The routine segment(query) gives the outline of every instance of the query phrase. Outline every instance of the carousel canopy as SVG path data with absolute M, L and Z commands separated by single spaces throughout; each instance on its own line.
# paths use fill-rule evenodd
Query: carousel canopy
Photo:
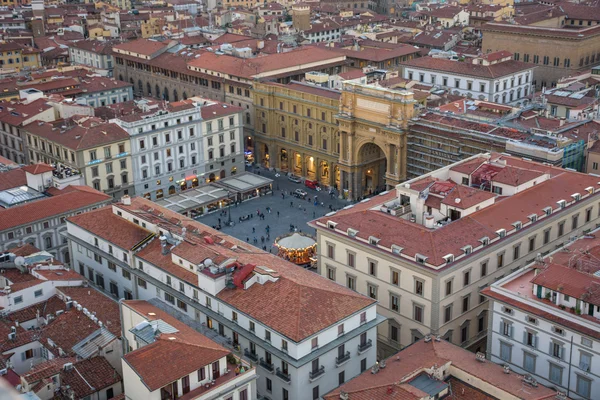
M 290 236 L 284 237 L 277 241 L 276 245 L 283 247 L 287 249 L 297 249 L 299 250 L 308 248 L 316 244 L 316 241 L 310 237 L 302 235 L 298 233 L 295 233 Z

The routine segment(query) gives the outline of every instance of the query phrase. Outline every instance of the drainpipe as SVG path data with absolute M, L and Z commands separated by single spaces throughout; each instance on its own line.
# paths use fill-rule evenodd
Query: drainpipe
M 571 336 L 570 356 L 569 361 L 568 377 L 567 392 L 567 397 L 570 397 L 570 386 L 572 362 L 573 342 L 573 336 Z

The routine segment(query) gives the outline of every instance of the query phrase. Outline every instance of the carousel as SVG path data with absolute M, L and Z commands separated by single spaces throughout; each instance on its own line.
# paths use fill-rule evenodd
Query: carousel
M 309 267 L 316 265 L 316 240 L 309 235 L 296 232 L 289 235 L 281 236 L 275 240 L 274 245 L 278 250 L 278 255 L 283 258 L 298 265 Z

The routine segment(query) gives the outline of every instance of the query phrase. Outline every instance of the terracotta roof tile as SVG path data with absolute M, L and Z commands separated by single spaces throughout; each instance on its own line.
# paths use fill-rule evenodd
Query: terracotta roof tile
M 487 65 L 475 64 L 468 62 L 462 62 L 430 57 L 419 57 L 403 63 L 404 68 L 419 68 L 458 74 L 463 75 L 480 77 L 488 79 L 494 79 L 530 69 L 535 67 L 535 65 L 513 60 L 501 62 L 496 64 Z
M 93 205 L 102 206 L 106 204 L 111 200 L 110 196 L 92 189 L 77 186 L 73 186 L 73 190 L 54 196 L 6 209 L 0 209 L 0 231 L 21 226 L 49 218 L 53 216 L 74 212 Z
M 122 380 L 119 374 L 103 356 L 98 356 L 92 358 L 76 362 L 71 370 L 63 371 L 60 373 L 61 385 L 68 385 L 75 392 L 75 398 L 83 398 L 100 391 L 119 382 Z

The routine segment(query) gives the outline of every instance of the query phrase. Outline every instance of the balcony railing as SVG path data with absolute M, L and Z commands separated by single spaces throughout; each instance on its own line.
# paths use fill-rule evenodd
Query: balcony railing
M 274 364 L 270 363 L 271 364 L 267 363 L 261 356 L 260 361 L 260 366 L 269 371 L 272 373 L 274 370 Z
M 283 380 L 288 383 L 292 382 L 291 381 L 291 376 L 289 373 L 285 373 L 279 368 L 277 368 L 276 371 L 276 375 Z
M 348 350 L 344 355 L 340 357 L 336 357 L 336 366 L 338 366 L 344 363 L 350 359 L 350 353 Z
M 372 348 L 372 340 L 370 339 L 368 339 L 365 343 L 361 344 L 358 345 L 358 350 L 359 354 L 364 352 L 370 348 L 371 346 Z
M 320 366 L 317 370 L 309 372 L 309 380 L 312 381 L 313 381 L 324 375 L 325 371 L 324 366 Z
M 245 348 L 244 353 L 245 357 L 246 357 L 256 362 L 258 361 L 258 356 L 256 353 L 252 353 L 248 348 Z

